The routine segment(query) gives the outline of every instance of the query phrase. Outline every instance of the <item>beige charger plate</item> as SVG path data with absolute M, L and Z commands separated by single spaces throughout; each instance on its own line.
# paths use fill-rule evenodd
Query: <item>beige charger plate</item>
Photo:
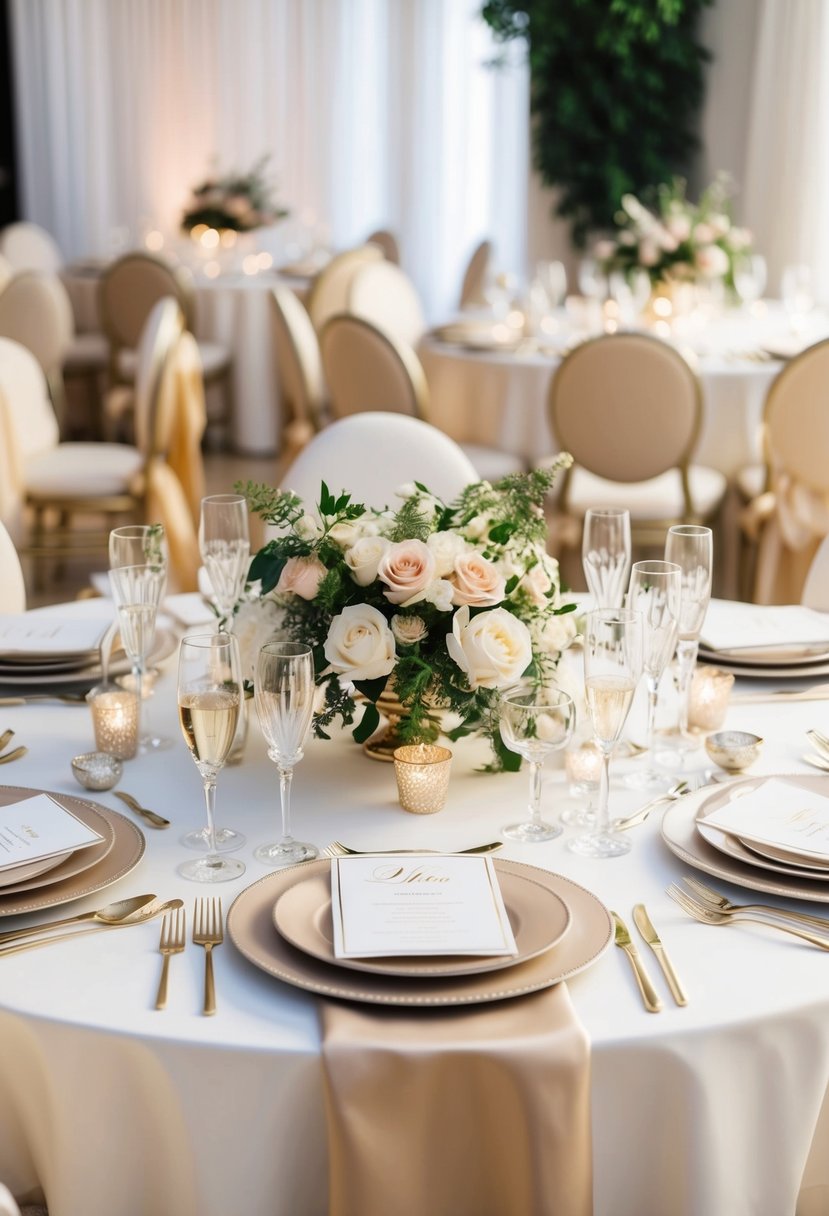
M 415 977 L 477 974 L 513 966 L 534 957 L 557 944 L 567 931 L 571 919 L 569 909 L 556 893 L 525 876 L 506 873 L 495 863 L 501 893 L 518 949 L 518 955 L 496 956 L 393 956 L 362 958 L 336 958 L 334 950 L 331 889 L 329 874 L 324 872 L 301 878 L 284 892 L 273 908 L 273 919 L 277 929 L 287 941 L 305 953 L 334 965 L 372 973 Z
M 235 899 L 227 918 L 228 936 L 240 953 L 257 967 L 282 981 L 323 996 L 374 1004 L 434 1007 L 482 1003 L 529 994 L 567 979 L 593 964 L 610 947 L 614 928 L 607 908 L 591 893 L 568 878 L 532 866 L 505 861 L 495 862 L 499 873 L 516 874 L 530 879 L 556 894 L 570 910 L 572 924 L 557 947 L 502 971 L 454 977 L 403 977 L 361 973 L 333 966 L 295 949 L 274 930 L 272 907 L 282 893 L 307 876 L 329 874 L 330 862 L 322 859 L 268 875 L 250 886 Z
M 138 828 L 118 813 L 98 804 L 62 793 L 17 787 L 1 786 L 0 791 L 0 806 L 19 800 L 28 795 L 46 793 L 81 819 L 105 836 L 106 852 L 74 872 L 59 873 L 63 866 L 76 859 L 77 852 L 90 853 L 105 847 L 96 845 L 87 850 L 76 851 L 66 862 L 48 873 L 44 882 L 33 879 L 16 890 L 0 889 L 0 917 L 20 914 L 68 902 L 109 886 L 135 868 L 144 853 L 145 838 Z

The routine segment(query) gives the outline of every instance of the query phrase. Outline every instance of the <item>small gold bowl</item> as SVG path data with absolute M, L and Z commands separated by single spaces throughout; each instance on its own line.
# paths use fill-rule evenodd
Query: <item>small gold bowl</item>
M 709 734 L 705 740 L 705 748 L 710 758 L 720 767 L 729 772 L 740 772 L 752 765 L 758 758 L 764 741 L 760 736 L 747 732 L 730 730 Z
M 79 783 L 87 790 L 96 791 L 108 790 L 117 784 L 123 773 L 123 766 L 120 760 L 106 752 L 91 752 L 74 757 L 71 762 L 72 771 Z

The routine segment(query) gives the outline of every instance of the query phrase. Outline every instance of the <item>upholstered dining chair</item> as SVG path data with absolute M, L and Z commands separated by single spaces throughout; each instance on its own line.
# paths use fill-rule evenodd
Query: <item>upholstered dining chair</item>
M 323 367 L 328 387 L 331 413 L 334 418 L 375 410 L 401 413 L 437 423 L 438 419 L 432 417 L 428 384 L 421 364 L 414 350 L 367 320 L 346 313 L 329 318 L 320 336 Z M 496 481 L 508 474 L 524 470 L 523 462 L 514 455 L 463 441 L 461 446 L 482 479 Z
M 805 583 L 820 543 L 829 532 L 829 418 L 826 387 L 829 382 L 829 338 L 811 346 L 788 362 L 769 385 L 763 412 L 763 466 L 742 469 L 737 482 L 750 500 L 742 513 L 741 522 L 747 545 L 754 546 L 750 593 L 755 602 L 765 604 L 797 602 L 805 591 Z
M 396 339 L 414 348 L 419 344 L 426 327 L 421 301 L 413 281 L 397 266 L 386 260 L 366 264 L 356 271 L 349 286 L 346 311 L 358 317 L 368 320 Z
M 377 244 L 366 244 L 338 253 L 322 268 L 312 283 L 307 296 L 306 306 L 315 330 L 320 333 L 325 323 L 331 316 L 348 310 L 348 294 L 354 275 L 367 263 L 383 261 L 383 252 Z
M 663 340 L 636 332 L 602 336 L 585 342 L 569 353 L 552 376 L 548 393 L 549 418 L 557 447 L 572 454 L 575 464 L 563 475 L 553 525 L 553 540 L 565 546 L 579 544 L 583 518 L 588 508 L 615 505 L 630 509 L 632 540 L 636 546 L 663 545 L 666 528 L 679 522 L 710 522 L 719 510 L 727 488 L 723 473 L 691 462 L 701 423 L 701 387 L 696 373 L 679 352 Z
M 23 612 L 26 606 L 26 589 L 22 570 L 17 550 L 6 527 L 0 522 L 0 612 L 14 613 Z M 3 1216 L 2 1204 L 0 1206 L 0 1216 Z
M 459 303 L 460 309 L 467 309 L 485 306 L 487 278 L 493 251 L 493 246 L 491 240 L 485 239 L 473 250 L 463 275 Z
M 185 271 L 172 266 L 162 258 L 142 251 L 133 251 L 122 256 L 108 266 L 101 277 L 98 300 L 102 326 L 110 344 L 110 377 L 113 384 L 129 384 L 134 381 L 137 363 L 137 348 L 146 322 L 154 305 L 162 298 L 173 297 L 178 303 L 189 331 L 193 333 L 195 325 L 195 297 L 189 276 Z M 226 435 L 232 426 L 233 406 L 232 356 L 228 349 L 217 343 L 199 340 L 198 347 L 205 387 L 217 386 L 221 390 L 224 406 L 220 422 Z
M 281 431 L 280 452 L 280 467 L 286 468 L 324 423 L 327 410 L 327 394 L 318 338 L 306 309 L 295 293 L 288 288 L 277 286 L 272 289 L 272 311 L 275 354 L 284 415 Z
M 66 290 L 56 274 L 39 271 L 24 271 L 14 275 L 0 295 L 0 336 L 16 341 L 27 348 L 36 358 L 45 375 L 56 414 L 60 422 L 64 421 L 66 413 L 66 399 L 63 371 L 64 362 L 72 346 L 74 334 L 72 310 Z
M 398 240 L 392 232 L 386 229 L 376 229 L 365 238 L 365 244 L 374 244 L 380 248 L 386 261 L 396 265 L 400 265 L 400 252 Z
M 0 253 L 15 273 L 26 271 L 40 271 L 56 275 L 63 266 L 64 261 L 62 253 L 56 241 L 48 231 L 39 225 L 30 221 L 18 221 L 5 226 L 0 232 Z
M 2 292 L 13 276 L 14 272 L 9 262 L 0 253 L 0 292 Z

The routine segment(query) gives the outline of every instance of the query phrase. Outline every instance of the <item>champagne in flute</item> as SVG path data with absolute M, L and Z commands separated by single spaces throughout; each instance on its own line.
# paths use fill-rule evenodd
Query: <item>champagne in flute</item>
M 628 509 L 616 508 L 602 509 L 590 509 L 585 513 L 582 548 L 583 568 L 588 588 L 598 609 L 621 607 L 631 559 L 630 515 Z
M 636 562 L 632 568 L 627 607 L 640 612 L 643 622 L 643 663 L 648 689 L 648 703 L 646 767 L 637 769 L 627 776 L 627 784 L 640 789 L 658 788 L 666 785 L 665 775 L 657 770 L 654 763 L 658 693 L 660 680 L 677 644 L 681 597 L 681 568 L 677 564 L 656 560 Z

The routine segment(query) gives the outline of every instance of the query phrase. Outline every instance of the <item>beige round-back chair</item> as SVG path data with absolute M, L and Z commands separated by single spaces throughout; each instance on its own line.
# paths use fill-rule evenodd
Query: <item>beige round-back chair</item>
M 272 290 L 272 311 L 274 344 L 283 411 L 280 448 L 280 464 L 284 469 L 321 427 L 327 412 L 327 394 L 318 338 L 306 309 L 295 293 L 288 288 L 276 286 Z
M 397 266 L 385 260 L 366 264 L 356 272 L 349 287 L 346 311 L 371 322 L 399 341 L 416 348 L 426 329 L 423 310 L 419 295 L 411 279 Z
M 320 333 L 327 320 L 333 315 L 348 311 L 350 286 L 355 275 L 365 264 L 383 261 L 383 251 L 377 244 L 366 244 L 344 251 L 334 256 L 322 269 L 311 284 L 306 302 L 307 310 L 316 332 Z
M 380 248 L 386 261 L 396 265 L 400 265 L 400 250 L 397 238 L 389 229 L 377 229 L 365 238 L 365 244 L 373 244 Z

